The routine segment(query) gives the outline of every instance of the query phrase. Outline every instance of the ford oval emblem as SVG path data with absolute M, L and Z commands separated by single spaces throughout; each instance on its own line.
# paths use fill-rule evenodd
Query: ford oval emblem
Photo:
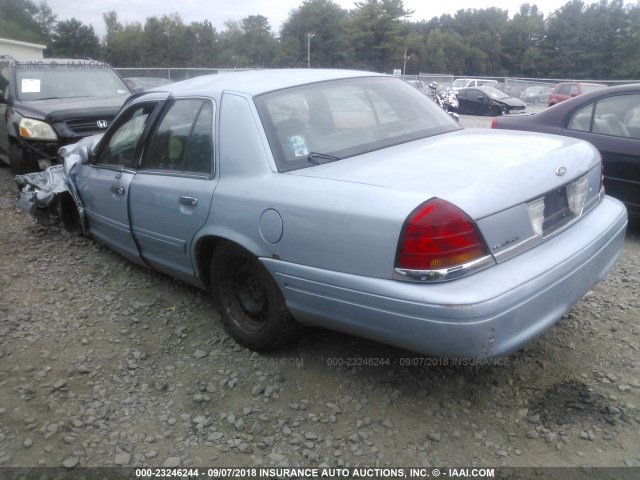
M 566 167 L 562 166 L 560 167 L 558 167 L 555 171 L 556 175 L 561 176 L 565 175 L 567 171 Z

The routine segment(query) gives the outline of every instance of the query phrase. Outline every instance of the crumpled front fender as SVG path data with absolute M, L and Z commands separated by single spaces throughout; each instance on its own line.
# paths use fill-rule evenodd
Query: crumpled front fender
M 62 164 L 49 167 L 45 170 L 16 176 L 15 181 L 20 191 L 15 207 L 20 208 L 33 216 L 37 221 L 50 220 L 50 210 L 58 208 L 58 200 L 61 194 L 67 192 L 72 198 L 78 210 L 81 222 L 84 227 L 84 207 L 76 189 L 74 170 L 81 161 L 80 150 L 94 147 L 103 135 L 87 137 L 74 144 L 63 147 L 58 151 L 63 160 Z

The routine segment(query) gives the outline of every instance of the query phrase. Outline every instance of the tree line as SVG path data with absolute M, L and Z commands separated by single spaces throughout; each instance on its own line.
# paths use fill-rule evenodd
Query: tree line
M 306 67 L 310 50 L 311 67 L 350 68 L 389 72 L 398 68 L 408 75 L 424 72 L 474 76 L 484 75 L 553 78 L 640 79 L 640 2 L 626 6 L 622 0 L 603 0 L 588 4 L 581 0 L 571 0 L 546 17 L 535 4 L 524 3 L 512 17 L 501 8 L 468 9 L 425 20 L 411 21 L 412 12 L 404 7 L 402 0 L 356 0 L 352 9 L 346 10 L 330 0 L 305 0 L 291 12 L 277 33 L 273 31 L 266 17 L 258 14 L 224 22 L 225 28 L 218 31 L 209 20 L 185 23 L 179 14 L 147 17 L 144 22 L 122 23 L 114 11 L 103 13 L 106 33 L 101 39 L 92 27 L 75 18 L 60 21 L 44 0 L 37 4 L 31 0 L 0 0 L 0 37 L 47 44 L 46 55 L 52 57 L 89 57 L 105 61 L 117 67 L 208 67 L 223 68 Z

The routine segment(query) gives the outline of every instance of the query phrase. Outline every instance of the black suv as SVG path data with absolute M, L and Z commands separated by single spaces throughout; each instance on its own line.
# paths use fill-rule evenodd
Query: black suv
M 132 91 L 118 74 L 107 64 L 93 60 L 55 59 L 42 59 L 22 60 L 0 55 L 0 162 L 8 163 L 14 173 L 21 174 L 39 170 L 60 162 L 57 152 L 60 147 L 77 141 L 84 137 L 104 132 Z

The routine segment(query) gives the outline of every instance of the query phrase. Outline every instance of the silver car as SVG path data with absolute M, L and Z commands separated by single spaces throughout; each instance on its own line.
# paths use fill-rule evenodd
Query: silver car
M 627 223 L 625 206 L 603 193 L 600 154 L 589 144 L 572 138 L 512 131 L 465 130 L 425 96 L 398 78 L 366 72 L 306 69 L 233 73 L 196 78 L 133 96 L 104 135 L 63 148 L 64 165 L 16 179 L 22 191 L 18 204 L 38 216 L 59 213 L 66 225 L 98 240 L 133 261 L 212 291 L 227 331 L 240 343 L 255 350 L 274 349 L 294 337 L 300 324 L 330 328 L 431 355 L 475 358 L 500 356 L 523 346 L 557 321 L 612 268 L 621 251 Z

